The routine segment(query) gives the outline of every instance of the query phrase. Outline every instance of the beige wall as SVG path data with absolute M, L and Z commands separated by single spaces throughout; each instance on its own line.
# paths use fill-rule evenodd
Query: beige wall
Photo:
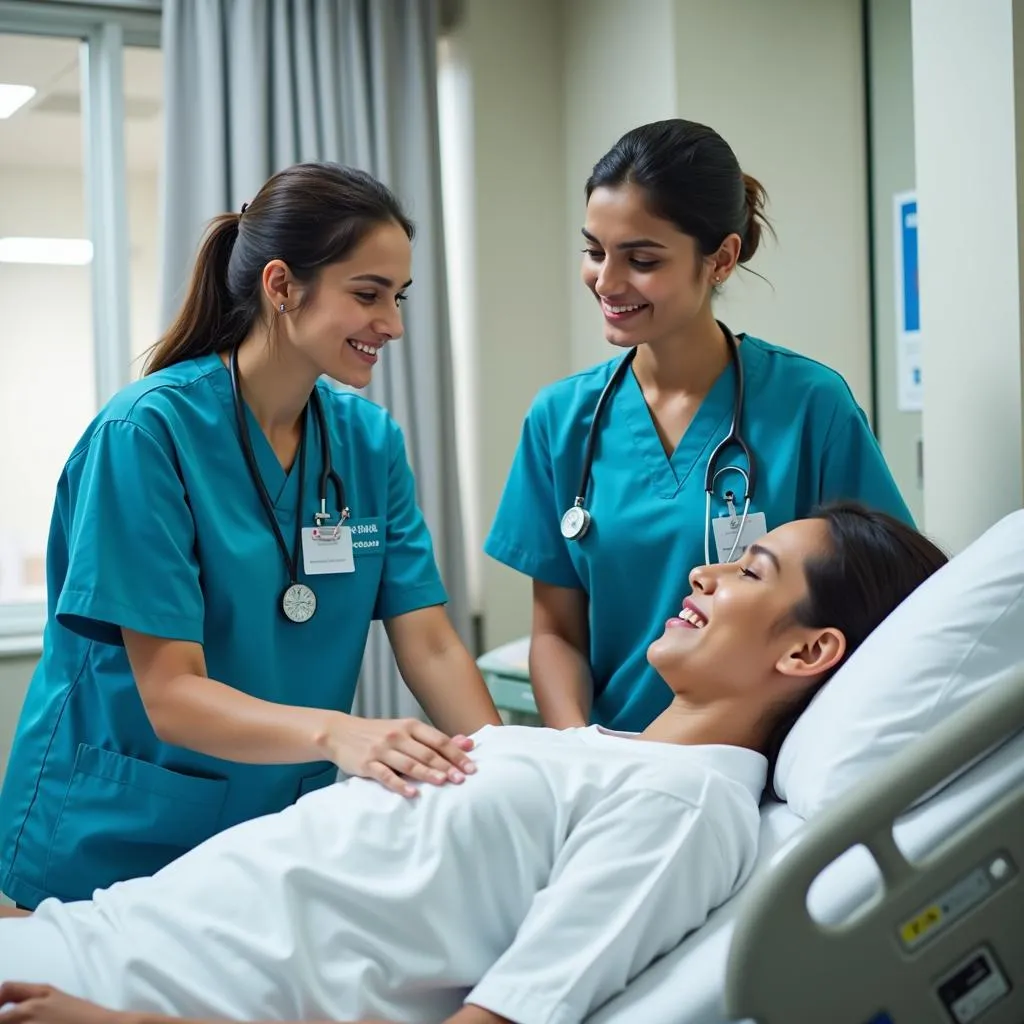
M 718 314 L 732 326 L 820 359 L 844 374 L 862 404 L 870 402 L 870 364 L 867 182 L 862 35 L 859 4 L 850 0 L 734 0 L 727 4 L 710 4 L 700 0 L 680 0 L 674 5 L 678 115 L 713 125 L 733 147 L 743 168 L 760 180 L 769 192 L 769 211 L 778 235 L 777 246 L 769 239 L 750 266 L 769 280 L 771 286 L 747 274 L 734 275 L 722 298 Z
M 569 260 L 564 241 L 564 115 L 562 102 L 563 28 L 560 6 L 544 0 L 519 0 L 514 4 L 469 0 L 456 40 L 466 53 L 472 84 L 474 184 L 475 189 L 473 238 L 476 290 L 477 367 L 479 395 L 480 519 L 484 536 L 490 526 L 518 440 L 522 417 L 538 388 L 569 370 L 568 317 L 565 289 Z M 482 570 L 487 645 L 492 646 L 528 630 L 530 581 L 486 558 Z

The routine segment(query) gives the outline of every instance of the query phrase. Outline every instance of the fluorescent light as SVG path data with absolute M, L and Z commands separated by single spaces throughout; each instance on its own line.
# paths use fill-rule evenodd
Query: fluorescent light
M 92 242 L 88 240 L 59 238 L 0 237 L 0 263 L 72 265 L 84 265 L 91 262 L 93 254 Z
M 36 89 L 30 86 L 0 83 L 0 119 L 5 119 L 9 117 L 30 100 L 36 94 Z

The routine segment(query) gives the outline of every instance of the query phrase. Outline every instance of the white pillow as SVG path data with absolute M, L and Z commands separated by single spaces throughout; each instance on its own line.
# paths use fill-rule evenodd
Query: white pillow
M 782 744 L 774 774 L 775 791 L 804 819 L 828 806 L 837 796 L 876 769 L 892 755 L 974 699 L 1014 666 L 1024 662 L 1024 509 L 1007 515 L 921 585 L 877 628 L 813 700 Z

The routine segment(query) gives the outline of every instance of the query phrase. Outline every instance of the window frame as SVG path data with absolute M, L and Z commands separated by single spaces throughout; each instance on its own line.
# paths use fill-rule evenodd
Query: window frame
M 88 234 L 93 244 L 91 283 L 96 405 L 98 409 L 131 379 L 130 291 L 130 251 L 128 227 L 124 133 L 124 47 L 160 47 L 161 0 L 122 0 L 118 4 L 97 0 L 0 0 L 0 33 L 60 37 L 80 40 L 80 54 L 83 166 Z M 38 652 L 46 619 L 46 606 L 41 602 L 0 604 L 0 654 Z

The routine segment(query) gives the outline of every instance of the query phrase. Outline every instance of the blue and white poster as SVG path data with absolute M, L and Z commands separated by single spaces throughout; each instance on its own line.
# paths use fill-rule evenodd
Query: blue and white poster
M 921 411 L 923 402 L 921 356 L 920 311 L 918 260 L 917 199 L 914 191 L 907 191 L 894 195 L 895 259 L 895 299 L 897 318 L 896 330 L 897 402 L 900 411 Z

